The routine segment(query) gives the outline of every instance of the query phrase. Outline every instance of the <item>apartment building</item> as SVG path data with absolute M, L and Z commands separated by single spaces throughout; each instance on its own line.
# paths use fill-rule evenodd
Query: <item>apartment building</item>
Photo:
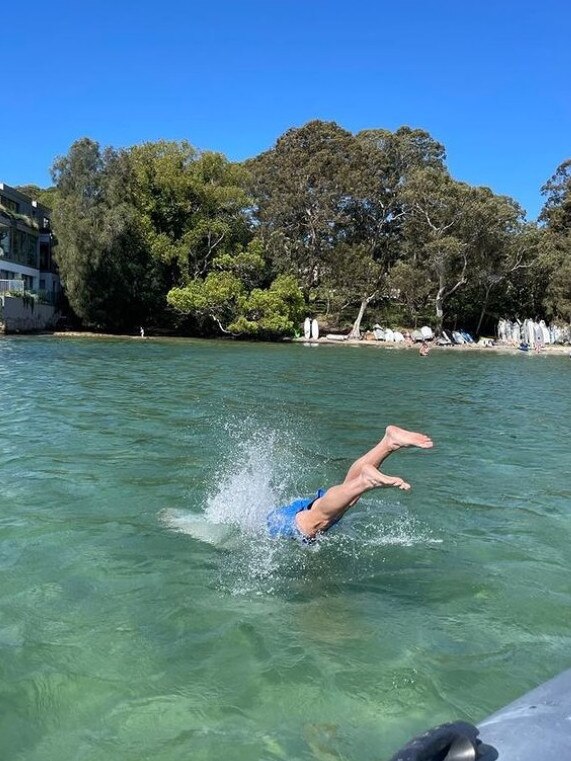
M 53 238 L 51 228 L 50 209 L 17 190 L 0 181 L 0 292 L 12 292 L 25 291 L 38 294 L 41 299 L 53 304 L 57 302 L 60 292 L 60 281 L 52 254 Z

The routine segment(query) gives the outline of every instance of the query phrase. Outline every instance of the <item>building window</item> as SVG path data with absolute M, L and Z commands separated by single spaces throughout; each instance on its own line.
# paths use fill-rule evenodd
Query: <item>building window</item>
M 0 204 L 7 209 L 12 211 L 18 213 L 20 207 L 18 203 L 4 195 L 0 195 Z
M 12 249 L 9 258 L 12 261 L 29 267 L 38 268 L 38 237 L 17 229 L 13 230 L 12 243 Z
M 10 251 L 10 228 L 6 226 L 0 225 L 0 257 L 8 258 Z
M 51 270 L 51 248 L 49 243 L 40 241 L 39 251 L 40 255 L 39 268 L 41 270 Z

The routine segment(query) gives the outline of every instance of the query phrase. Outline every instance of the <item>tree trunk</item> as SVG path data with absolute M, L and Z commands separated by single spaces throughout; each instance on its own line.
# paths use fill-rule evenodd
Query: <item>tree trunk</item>
M 355 321 L 349 334 L 348 338 L 353 339 L 361 339 L 360 327 L 367 305 L 374 296 L 364 297 L 361 303 L 358 315 Z
M 445 299 L 455 292 L 460 287 L 466 283 L 465 274 L 467 263 L 465 258 L 464 260 L 464 265 L 461 277 L 454 286 L 448 289 L 446 287 L 445 279 L 443 274 L 440 274 L 439 279 L 439 289 L 437 293 L 435 302 L 437 323 L 436 330 L 439 337 L 442 333 L 443 321 L 443 308 Z
M 489 300 L 489 297 L 491 288 L 487 288 L 479 319 L 475 333 L 478 338 L 480 331 L 481 327 L 486 311 Z
M 444 288 L 440 288 L 437 294 L 435 303 L 436 309 L 436 332 L 438 336 L 442 335 L 443 318 Z

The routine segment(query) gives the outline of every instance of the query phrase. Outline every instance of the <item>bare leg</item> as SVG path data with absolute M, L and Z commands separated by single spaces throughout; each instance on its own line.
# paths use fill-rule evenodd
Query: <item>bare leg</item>
M 389 476 L 381 473 L 372 464 L 364 464 L 355 478 L 330 488 L 323 497 L 318 498 L 309 509 L 296 514 L 296 524 L 305 536 L 312 538 L 318 533 L 325 531 L 343 515 L 351 506 L 355 504 L 363 493 L 372 489 L 382 487 L 397 487 L 403 490 L 410 490 L 410 485 L 401 478 Z
M 356 504 L 363 493 L 374 488 L 391 486 L 406 490 L 410 489 L 410 485 L 401 478 L 388 476 L 377 471 L 383 461 L 392 453 L 402 448 L 413 446 L 426 449 L 433 447 L 433 442 L 428 436 L 391 425 L 386 428 L 385 435 L 377 445 L 352 464 L 342 484 L 330 488 L 323 497 L 316 500 L 310 509 L 297 514 L 296 522 L 301 531 L 311 539 L 319 532 L 325 531 L 343 515 L 348 509 Z
M 386 429 L 385 434 L 379 443 L 368 452 L 353 463 L 349 470 L 345 479 L 345 482 L 352 480 L 357 477 L 365 464 L 372 464 L 375 468 L 379 468 L 382 462 L 391 454 L 401 448 L 412 446 L 422 448 L 430 448 L 434 445 L 431 439 L 423 434 L 409 431 L 389 424 Z

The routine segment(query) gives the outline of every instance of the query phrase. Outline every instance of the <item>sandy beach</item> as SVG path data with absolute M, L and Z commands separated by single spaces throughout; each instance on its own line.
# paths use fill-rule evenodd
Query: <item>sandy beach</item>
M 547 354 L 560 355 L 571 355 L 571 345 L 545 345 L 540 352 L 533 351 L 523 352 L 515 345 L 511 343 L 497 343 L 492 346 L 487 346 L 476 344 L 468 344 L 441 346 L 431 342 L 427 342 L 430 348 L 430 352 L 437 351 L 456 352 L 481 352 L 488 353 L 493 352 L 511 354 L 526 354 L 538 356 Z M 323 337 L 315 341 L 308 341 L 304 338 L 296 338 L 293 342 L 302 343 L 315 343 L 327 345 L 356 346 L 371 347 L 392 350 L 410 350 L 418 352 L 421 344 L 401 342 L 397 343 L 363 339 L 348 339 L 342 340 Z
M 525 354 L 533 356 L 546 355 L 571 355 L 571 345 L 547 345 L 539 352 L 532 351 L 522 352 L 517 345 L 510 343 L 497 343 L 492 346 L 485 346 L 477 344 L 470 344 L 446 346 L 440 346 L 432 342 L 427 342 L 431 351 L 441 351 L 458 353 L 467 352 L 474 352 L 514 354 Z M 379 341 L 367 339 L 330 339 L 322 337 L 315 341 L 309 341 L 301 337 L 292 339 L 293 343 L 307 343 L 325 345 L 369 347 L 393 351 L 400 351 L 405 350 L 419 352 L 420 343 L 399 343 Z M 83 331 L 66 331 L 46 334 L 60 338 L 76 338 L 111 339 L 116 338 L 136 340 L 145 340 L 169 339 L 184 340 L 188 337 L 174 336 L 157 336 L 147 335 L 143 339 L 138 335 L 98 333 Z

